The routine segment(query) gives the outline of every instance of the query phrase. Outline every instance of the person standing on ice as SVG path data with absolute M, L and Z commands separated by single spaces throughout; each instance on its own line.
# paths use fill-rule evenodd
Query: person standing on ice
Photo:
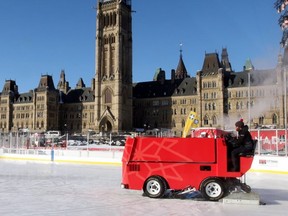
M 240 154 L 250 153 L 252 151 L 253 147 L 253 142 L 252 137 L 249 131 L 249 129 L 247 125 L 244 125 L 242 118 L 241 120 L 236 122 L 235 124 L 236 130 L 238 133 L 237 139 L 234 141 L 237 143 L 235 143 L 237 147 L 232 150 L 231 153 L 232 166 L 233 166 L 231 171 L 239 171 L 240 169 Z

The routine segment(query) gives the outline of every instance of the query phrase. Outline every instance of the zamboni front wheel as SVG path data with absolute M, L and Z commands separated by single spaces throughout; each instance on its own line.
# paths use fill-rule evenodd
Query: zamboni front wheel
M 210 179 L 206 179 L 203 183 L 202 181 L 201 188 L 201 193 L 205 199 L 212 201 L 217 201 L 223 197 L 225 192 L 225 188 L 222 180 L 217 178 L 208 178 Z
M 153 176 L 149 178 L 148 178 L 145 183 L 143 188 L 144 192 L 148 197 L 153 198 L 159 198 L 163 197 L 165 192 L 167 189 L 167 185 L 164 179 L 158 176 Z

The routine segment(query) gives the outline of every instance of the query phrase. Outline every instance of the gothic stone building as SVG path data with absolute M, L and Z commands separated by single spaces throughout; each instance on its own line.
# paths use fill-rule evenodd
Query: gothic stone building
M 284 93 L 283 86 L 285 85 L 283 76 L 282 56 L 279 55 L 278 65 L 275 69 L 267 70 L 255 70 L 250 60 L 247 60 L 242 71 L 238 72 L 233 71 L 228 57 L 228 53 L 226 47 L 222 51 L 220 60 L 217 53 L 206 53 L 203 64 L 202 69 L 196 73 L 196 77 L 189 77 L 182 58 L 181 53 L 177 69 L 171 71 L 171 79 L 165 79 L 165 71 L 159 69 L 155 74 L 153 81 L 134 84 L 133 90 L 134 100 L 134 117 L 134 127 L 165 128 L 172 129 L 176 135 L 181 136 L 186 120 L 190 111 L 195 111 L 200 119 L 200 126 L 205 127 L 216 127 L 224 129 L 234 129 L 234 123 L 241 118 L 252 128 L 265 125 L 279 128 L 283 128 L 285 124 L 284 105 Z
M 97 9 L 96 48 L 96 63 L 95 76 L 92 80 L 91 87 L 85 87 L 81 77 L 75 89 L 70 89 L 69 84 L 66 80 L 64 70 L 60 75 L 60 80 L 55 90 L 52 77 L 48 75 L 41 76 L 40 82 L 37 88 L 27 93 L 19 93 L 17 85 L 14 80 L 6 80 L 3 90 L 1 93 L 0 112 L 1 112 L 0 125 L 1 130 L 5 132 L 12 131 L 16 131 L 20 128 L 27 128 L 31 131 L 36 131 L 57 130 L 82 133 L 90 130 L 103 131 L 127 131 L 132 129 L 132 35 L 132 15 L 131 0 L 98 0 Z
M 166 78 L 165 70 L 159 69 L 155 72 L 153 81 L 136 83 L 132 84 L 132 9 L 130 0 L 98 0 L 97 9 L 95 76 L 92 80 L 90 87 L 86 87 L 81 77 L 75 88 L 71 89 L 65 77 L 65 71 L 60 71 L 60 78 L 56 87 L 51 75 L 42 75 L 37 88 L 25 93 L 19 93 L 16 81 L 12 80 L 6 80 L 0 96 L 0 128 L 3 132 L 16 131 L 20 128 L 27 128 L 32 132 L 39 132 L 49 130 L 60 130 L 64 132 L 85 134 L 90 130 L 111 132 L 130 131 L 136 128 L 143 128 L 147 129 L 160 128 L 171 129 L 176 135 L 180 136 L 188 115 L 191 110 L 196 112 L 200 121 L 200 126 L 211 126 L 227 129 L 232 128 L 235 121 L 241 118 L 252 127 L 256 125 L 273 125 L 279 128 L 285 127 L 286 94 L 284 90 L 286 76 L 283 64 L 286 54 L 279 56 L 276 68 L 269 70 L 255 70 L 250 60 L 246 62 L 241 72 L 233 72 L 226 48 L 222 49 L 221 57 L 216 53 L 205 53 L 202 69 L 196 73 L 196 77 L 190 77 L 183 60 L 182 51 L 176 69 L 171 70 L 171 78 Z

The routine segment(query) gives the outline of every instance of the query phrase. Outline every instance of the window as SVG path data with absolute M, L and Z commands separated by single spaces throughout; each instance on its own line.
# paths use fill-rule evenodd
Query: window
M 217 124 L 217 120 L 216 116 L 213 116 L 212 121 L 213 121 L 213 125 L 216 125 Z
M 239 102 L 237 102 L 236 105 L 236 110 L 239 110 Z
M 161 100 L 161 105 L 164 106 L 169 105 L 169 101 L 167 100 L 163 100 L 162 102 Z
M 277 119 L 277 115 L 274 113 L 272 117 L 272 124 L 277 124 L 278 123 Z
M 186 127 L 185 126 L 185 121 L 186 120 L 182 119 L 182 128 Z
M 204 118 L 204 125 L 208 125 L 209 123 L 208 117 L 206 115 Z
M 262 125 L 264 124 L 264 117 L 262 116 L 260 117 L 259 118 L 259 124 Z
M 172 127 L 176 127 L 176 123 L 174 119 L 172 121 Z
M 152 101 L 152 106 L 159 106 L 160 103 L 159 100 L 156 100 Z
M 110 90 L 111 89 L 106 89 L 104 95 L 104 102 L 105 104 L 110 103 L 112 103 L 112 94 Z

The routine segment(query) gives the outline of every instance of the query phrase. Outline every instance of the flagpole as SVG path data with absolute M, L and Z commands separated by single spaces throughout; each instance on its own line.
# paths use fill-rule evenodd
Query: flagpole
M 286 71 L 287 73 L 287 68 L 284 60 L 284 119 L 285 117 L 284 121 L 285 137 L 285 154 L 287 157 L 287 76 Z
M 251 121 L 251 94 L 250 96 L 251 88 L 251 78 L 250 69 L 248 72 L 248 125 L 250 129 L 251 125 L 250 123 Z

